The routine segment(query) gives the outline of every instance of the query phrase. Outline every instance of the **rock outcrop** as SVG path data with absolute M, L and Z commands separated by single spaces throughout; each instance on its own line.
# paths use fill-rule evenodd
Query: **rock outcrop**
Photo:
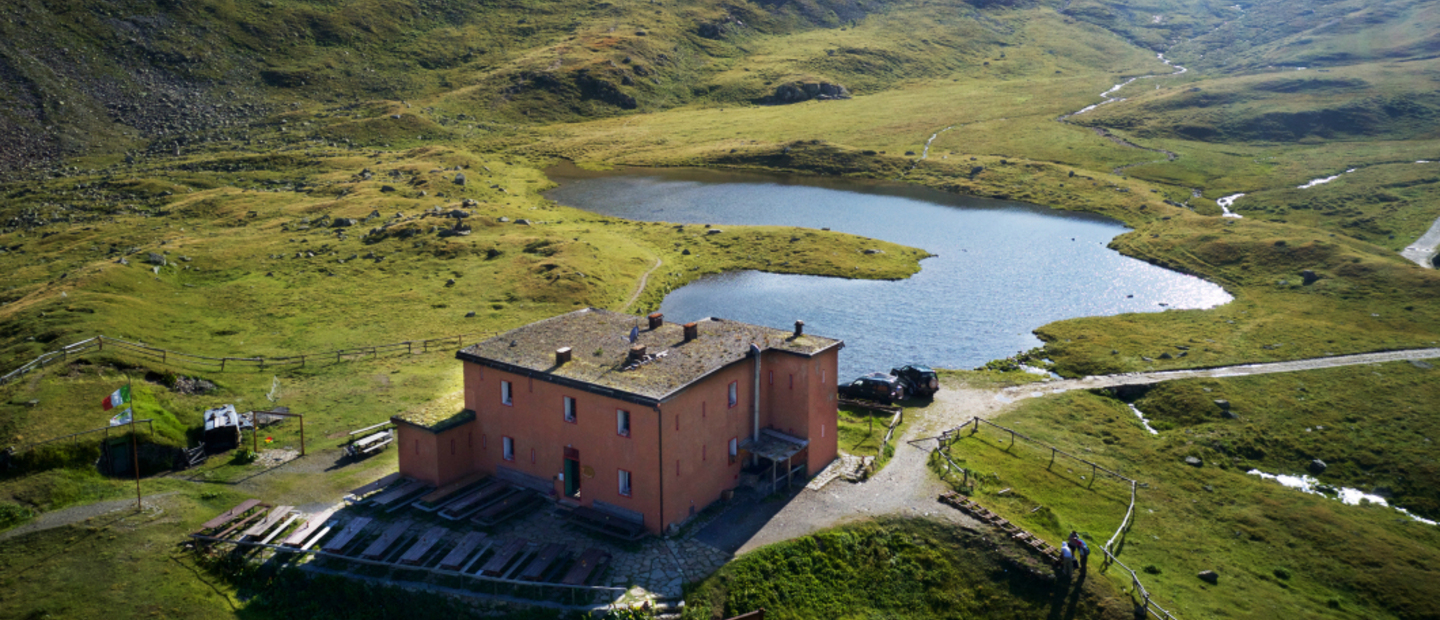
M 825 82 L 792 82 L 778 86 L 772 95 L 763 99 L 762 103 L 775 104 L 791 104 L 811 100 L 824 100 L 847 99 L 851 98 L 851 94 L 843 85 Z

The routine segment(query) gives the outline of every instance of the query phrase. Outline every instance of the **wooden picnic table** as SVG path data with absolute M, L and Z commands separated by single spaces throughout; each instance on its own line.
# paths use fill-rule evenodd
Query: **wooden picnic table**
M 328 553 L 339 553 L 367 526 L 373 521 L 368 517 L 360 517 L 350 521 L 337 536 L 326 543 L 322 546 L 322 550 Z
M 456 519 L 462 518 L 467 513 L 481 506 L 485 503 L 503 492 L 512 488 L 508 485 L 492 479 L 486 485 L 453 502 L 441 511 L 441 515 Z
M 530 544 L 528 540 L 518 539 L 509 543 L 499 550 L 481 569 L 481 573 L 488 576 L 499 576 L 508 564 Z
M 407 519 L 393 523 L 374 541 L 362 552 L 361 558 L 373 560 L 381 558 L 389 548 L 395 544 L 398 540 L 411 526 L 411 522 Z
M 583 552 L 559 582 L 566 585 L 585 585 L 596 571 L 608 563 L 610 555 L 602 550 L 594 548 L 589 548 Z
M 397 488 L 386 491 L 374 498 L 373 503 L 379 506 L 385 506 L 401 500 L 421 490 L 426 487 L 425 482 L 414 480 L 409 480 Z
M 259 510 L 252 513 L 240 520 L 232 524 L 222 531 L 214 535 L 215 538 L 225 538 L 234 532 L 239 531 L 248 526 L 252 522 L 265 516 L 267 511 Z M 268 509 L 270 505 L 262 505 L 262 507 Z
M 323 527 L 330 518 L 336 511 L 335 507 L 316 514 L 308 518 L 306 524 L 299 528 L 280 543 L 284 546 L 299 546 L 305 542 L 309 537 Z
M 214 529 L 222 526 L 238 518 L 254 508 L 261 505 L 261 501 L 256 499 L 250 499 L 244 501 L 203 524 L 196 533 Z
M 519 577 L 527 581 L 540 581 L 547 570 L 564 550 L 564 545 L 553 543 L 544 546 Z
M 259 523 L 246 530 L 242 533 L 242 537 L 259 537 L 276 525 L 294 510 L 294 506 L 280 506 L 271 510 L 269 514 Z
M 470 553 L 488 539 L 486 534 L 472 531 L 466 534 L 454 548 L 450 550 L 438 566 L 445 570 L 459 570 Z
M 419 501 L 425 504 L 435 504 L 472 485 L 485 479 L 489 475 L 483 472 L 478 472 L 441 487 L 421 498 Z
M 396 472 L 377 480 L 350 491 L 349 495 L 356 497 L 358 499 L 387 487 L 401 477 L 400 473 Z
M 424 533 L 415 544 L 410 547 L 400 559 L 400 563 L 410 565 L 416 564 L 449 532 L 446 528 L 439 526 L 431 528 Z

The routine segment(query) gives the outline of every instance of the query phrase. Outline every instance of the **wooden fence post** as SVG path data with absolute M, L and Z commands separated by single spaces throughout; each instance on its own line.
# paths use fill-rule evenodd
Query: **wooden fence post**
M 220 371 L 224 373 L 227 359 L 229 359 L 221 357 Z
M 1047 465 L 1047 470 L 1052 467 L 1056 457 L 1056 448 L 1052 447 L 1052 457 L 1050 461 L 1049 465 Z

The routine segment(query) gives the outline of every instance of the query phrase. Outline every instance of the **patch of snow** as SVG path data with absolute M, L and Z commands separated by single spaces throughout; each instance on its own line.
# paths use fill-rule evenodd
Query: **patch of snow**
M 1429 160 L 1418 160 L 1414 163 L 1419 164 L 1423 164 L 1434 163 L 1433 161 Z
M 1319 482 L 1316 478 L 1306 475 L 1269 474 L 1256 469 L 1251 469 L 1247 473 L 1265 479 L 1275 480 L 1285 487 L 1292 488 L 1305 493 L 1335 498 L 1347 505 L 1358 505 L 1365 501 L 1383 506 L 1390 506 L 1383 497 L 1347 487 L 1336 487 Z M 1432 525 L 1440 525 L 1436 521 L 1417 516 L 1400 507 L 1391 507 L 1416 521 Z

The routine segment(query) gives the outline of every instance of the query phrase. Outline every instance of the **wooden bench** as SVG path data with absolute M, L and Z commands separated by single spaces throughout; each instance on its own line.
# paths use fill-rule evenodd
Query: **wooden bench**
M 401 564 L 412 565 L 418 564 L 422 559 L 449 531 L 443 527 L 437 526 L 431 528 L 421 535 L 417 542 L 406 551 L 399 560 Z
M 643 524 L 638 523 L 588 507 L 581 506 L 573 509 L 569 517 L 571 523 L 586 529 L 627 541 L 634 541 L 644 537 L 647 533 Z
M 388 490 L 376 496 L 372 501 L 375 505 L 384 507 L 402 500 L 418 493 L 427 487 L 424 482 L 413 480 L 408 480 L 403 484 L 393 489 Z
M 244 531 L 241 536 L 244 537 L 253 537 L 257 538 L 262 536 L 282 520 L 290 515 L 294 508 L 293 506 L 280 506 L 271 510 L 269 514 L 257 524 Z
M 305 524 L 283 540 L 280 544 L 284 546 L 299 547 L 310 537 L 322 528 L 336 511 L 336 508 L 331 508 L 310 517 Z
M 576 561 L 563 576 L 559 583 L 567 585 L 587 585 L 592 576 L 597 575 L 600 569 L 607 565 L 611 558 L 609 554 L 599 549 L 591 548 L 584 551 Z
M 346 524 L 339 534 L 334 538 L 327 542 L 322 546 L 322 550 L 327 553 L 339 554 L 362 530 L 372 522 L 372 519 L 368 517 L 361 517 L 353 520 Z
M 380 537 L 371 543 L 361 554 L 362 559 L 375 560 L 381 559 L 389 548 L 393 546 L 412 525 L 409 520 L 402 520 L 392 524 L 384 530 Z
M 368 496 L 385 488 L 401 478 L 400 473 L 396 472 L 355 489 L 349 492 L 346 497 L 347 501 L 358 501 L 362 500 Z
M 478 547 L 488 539 L 487 535 L 479 532 L 468 532 L 459 542 L 456 546 L 449 551 L 439 564 L 440 568 L 446 570 L 459 570 L 464 564 L 466 558 Z
M 195 533 L 200 533 L 221 527 L 244 515 L 252 509 L 262 506 L 262 501 L 254 499 L 250 499 L 244 501 L 203 524 Z
M 547 570 L 564 550 L 563 545 L 552 543 L 543 547 L 520 575 L 520 579 L 527 581 L 540 581 Z
M 521 490 L 516 493 L 489 505 L 478 512 L 471 520 L 483 526 L 493 526 L 517 515 L 543 501 L 538 493 L 528 490 Z
M 480 572 L 487 576 L 499 576 L 510 563 L 527 548 L 530 542 L 524 539 L 518 539 L 505 545 L 488 561 L 482 567 Z
M 439 513 L 442 518 L 453 520 L 464 518 L 484 507 L 491 501 L 506 492 L 512 490 L 510 486 L 490 478 L 483 486 L 446 505 Z
M 433 511 L 445 500 L 487 478 L 488 474 L 482 472 L 471 475 L 441 487 L 419 499 L 415 507 L 425 511 Z

